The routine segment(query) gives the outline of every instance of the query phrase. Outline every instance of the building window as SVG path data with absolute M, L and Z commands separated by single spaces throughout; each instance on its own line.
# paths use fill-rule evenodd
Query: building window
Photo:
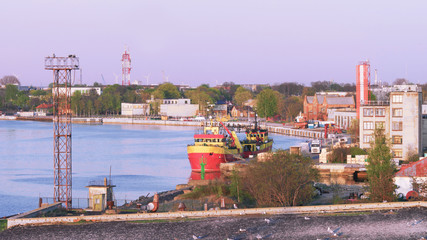
M 402 144 L 402 136 L 398 135 L 393 135 L 392 138 L 392 144 Z
M 363 142 L 365 143 L 369 143 L 373 140 L 371 135 L 364 135 L 363 138 Z
M 375 116 L 380 117 L 384 117 L 385 115 L 385 108 L 376 108 L 375 111 Z
M 403 116 L 403 112 L 402 108 L 393 108 L 392 112 L 392 116 L 395 117 L 401 117 Z
M 392 151 L 393 155 L 393 157 L 398 158 L 402 158 L 402 150 L 398 149 Z
M 374 115 L 374 112 L 372 108 L 364 108 L 363 111 L 364 116 L 366 117 L 370 117 Z
M 379 121 L 375 122 L 376 126 L 375 124 L 376 129 L 385 129 L 385 122 L 382 121 Z
M 392 122 L 392 130 L 395 131 L 402 131 L 402 126 L 403 126 L 402 122 Z
M 363 129 L 366 130 L 373 130 L 374 128 L 374 123 L 370 121 L 367 121 L 363 123 Z
M 403 101 L 403 95 L 392 95 L 392 103 L 402 103 Z

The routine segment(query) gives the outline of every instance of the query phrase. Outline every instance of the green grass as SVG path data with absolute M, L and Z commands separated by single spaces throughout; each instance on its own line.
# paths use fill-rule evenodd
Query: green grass
M 7 220 L 0 220 L 0 232 L 6 230 L 7 228 Z
M 183 218 L 181 219 L 164 219 L 146 220 L 142 220 L 126 221 L 129 223 L 157 223 L 174 222 L 181 222 L 196 221 L 200 219 L 190 218 Z
M 369 215 L 373 213 L 370 211 L 362 211 L 360 212 L 345 212 L 333 213 L 329 213 L 321 214 L 324 216 L 354 216 Z

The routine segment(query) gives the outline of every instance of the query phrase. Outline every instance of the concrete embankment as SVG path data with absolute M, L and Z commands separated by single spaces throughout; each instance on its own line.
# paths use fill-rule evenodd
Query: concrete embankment
M 176 121 L 154 120 L 150 120 L 131 118 L 103 118 L 102 120 L 104 124 L 132 124 L 155 125 L 183 126 L 202 126 L 205 122 L 189 121 Z M 294 129 L 290 127 L 282 126 L 273 126 L 265 125 L 262 127 L 266 127 L 270 133 L 274 133 L 291 136 L 309 138 L 316 138 L 314 139 L 323 138 L 323 131 L 318 131 L 306 129 Z M 246 127 L 250 125 L 250 123 L 244 122 L 227 122 L 225 125 L 235 127 Z
M 242 209 L 221 210 L 209 211 L 195 211 L 187 212 L 183 211 L 177 212 L 150 213 L 126 214 L 102 215 L 76 216 L 57 217 L 37 218 L 26 218 L 8 219 L 7 227 L 9 228 L 14 226 L 21 225 L 49 224 L 68 223 L 83 221 L 97 221 L 101 222 L 118 221 L 156 220 L 161 219 L 199 218 L 248 215 L 259 215 L 268 214 L 272 215 L 283 214 L 303 214 L 343 212 L 349 212 L 396 209 L 415 207 L 427 207 L 427 202 L 423 201 L 418 201 L 416 202 L 401 202 L 379 203 L 350 204 L 330 205 L 307 206 L 295 207 L 262 208 Z
M 73 123 L 90 124 L 131 124 L 152 125 L 175 126 L 185 126 L 198 127 L 203 126 L 204 122 L 194 121 L 181 121 L 159 120 L 150 120 L 143 118 L 135 118 L 113 117 L 97 117 L 83 118 L 75 117 L 71 119 Z M 262 126 L 268 129 L 269 132 L 279 134 L 297 137 L 311 138 L 318 139 L 323 138 L 323 132 L 314 130 L 306 129 L 295 129 L 290 127 L 284 126 L 263 125 Z M 27 117 L 5 116 L 0 116 L 0 120 L 21 120 L 44 121 L 52 121 L 52 117 Z M 252 124 L 245 122 L 227 122 L 226 125 L 233 127 L 246 127 Z

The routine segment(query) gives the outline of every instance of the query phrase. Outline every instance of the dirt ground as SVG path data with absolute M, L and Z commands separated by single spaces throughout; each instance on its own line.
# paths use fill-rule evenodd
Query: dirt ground
M 330 214 L 296 215 L 272 215 L 229 217 L 198 219 L 182 219 L 171 221 L 145 222 L 118 222 L 44 226 L 35 226 L 17 227 L 0 232 L 0 239 L 133 239 L 239 239 L 427 239 L 427 208 L 412 208 L 391 211 Z

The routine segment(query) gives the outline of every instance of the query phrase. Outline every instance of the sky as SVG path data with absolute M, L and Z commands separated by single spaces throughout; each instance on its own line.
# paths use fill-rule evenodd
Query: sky
M 214 86 L 224 82 L 274 84 L 285 82 L 296 82 L 307 85 L 314 81 L 332 81 L 340 83 L 355 83 L 355 68 L 360 61 L 369 60 L 371 64 L 371 76 L 376 68 L 380 79 L 385 82 L 392 82 L 397 78 L 405 78 L 414 83 L 425 83 L 427 79 L 427 1 L 420 0 L 408 1 L 380 0 L 373 1 L 311 0 L 288 1 L 284 0 L 158 0 L 146 1 L 72 0 L 49 0 L 27 1 L 0 1 L 0 77 L 7 75 L 16 75 L 23 85 L 46 86 L 53 81 L 52 72 L 44 69 L 44 58 L 53 54 L 60 56 L 76 55 L 80 60 L 82 83 L 90 85 L 96 82 L 107 84 L 121 83 L 121 57 L 127 45 L 132 61 L 131 80 L 151 84 L 160 84 L 167 78 L 170 83 L 197 86 L 204 83 Z M 76 72 L 75 84 L 80 82 L 80 72 Z

